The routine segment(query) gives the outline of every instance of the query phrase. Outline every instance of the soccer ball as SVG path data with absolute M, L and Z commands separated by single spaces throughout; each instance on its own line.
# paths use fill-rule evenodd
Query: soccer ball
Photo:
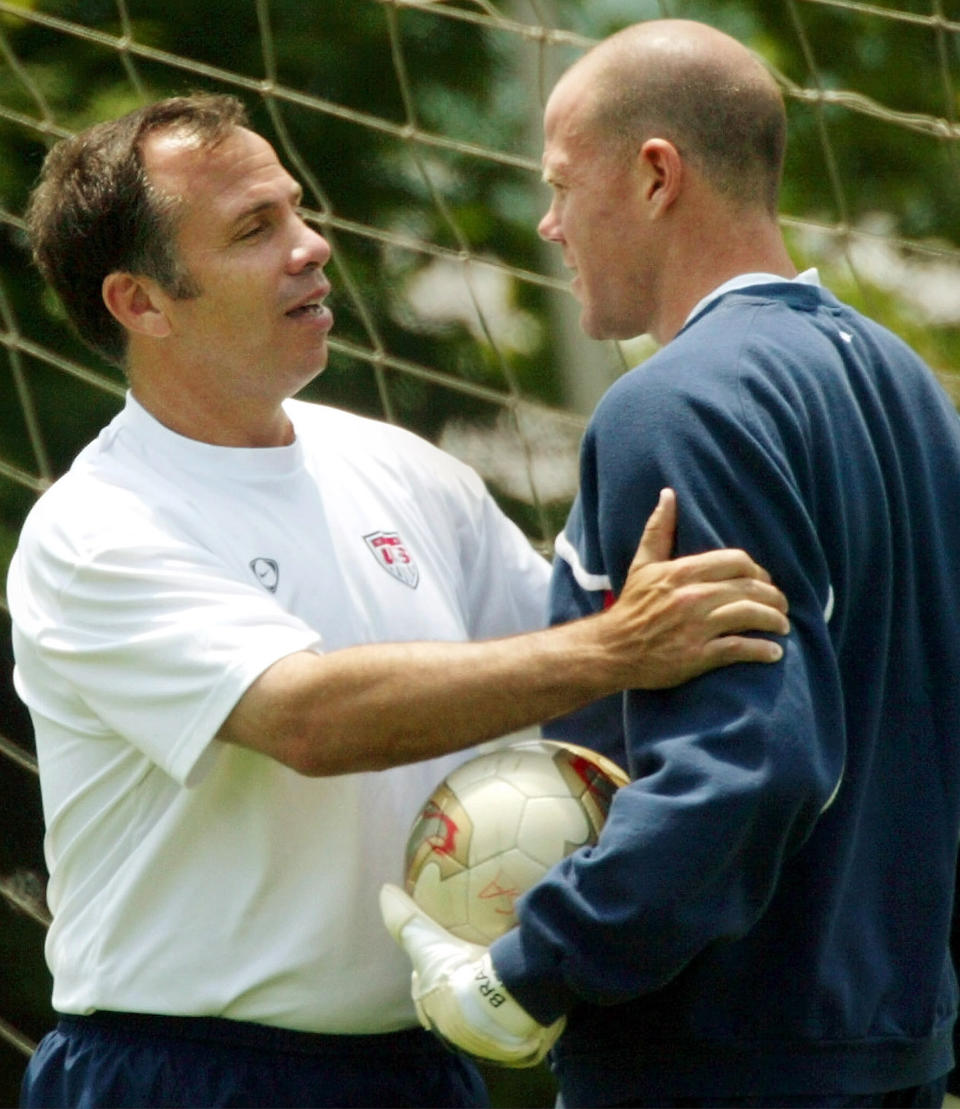
M 462 939 L 487 945 L 516 924 L 515 901 L 555 864 L 579 847 L 596 843 L 615 791 L 629 780 L 617 765 L 590 749 L 545 739 L 515 743 L 470 759 L 450 773 L 425 802 L 414 821 L 405 852 L 405 889 L 426 914 Z

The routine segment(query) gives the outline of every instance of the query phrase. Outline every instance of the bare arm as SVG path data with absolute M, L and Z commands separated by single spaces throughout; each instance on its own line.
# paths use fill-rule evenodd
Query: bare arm
M 218 738 L 261 751 L 308 775 L 324 775 L 382 768 L 444 754 L 574 710 L 602 696 L 627 688 L 658 688 L 676 685 L 711 669 L 735 662 L 776 662 L 782 653 L 776 642 L 736 634 L 748 630 L 784 635 L 789 629 L 785 600 L 766 575 L 743 551 L 721 550 L 669 561 L 676 521 L 675 496 L 668 490 L 649 520 L 621 595 L 608 611 L 557 627 L 508 638 L 469 643 L 427 642 L 362 645 L 319 655 L 301 651 L 278 661 L 254 682 L 225 721 Z

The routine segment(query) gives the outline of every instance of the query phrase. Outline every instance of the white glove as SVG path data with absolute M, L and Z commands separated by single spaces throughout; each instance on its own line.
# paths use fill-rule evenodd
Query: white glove
M 393 885 L 382 886 L 379 905 L 387 929 L 412 960 L 411 992 L 421 1024 L 453 1047 L 476 1057 L 509 1067 L 529 1067 L 539 1063 L 562 1032 L 565 1017 L 546 1027 L 535 1021 L 503 987 L 486 948 L 460 939 L 429 918 L 404 891 Z

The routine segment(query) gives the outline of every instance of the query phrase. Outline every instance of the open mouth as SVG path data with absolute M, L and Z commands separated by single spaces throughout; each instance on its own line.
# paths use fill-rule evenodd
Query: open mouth
M 302 300 L 285 313 L 290 319 L 324 318 L 329 314 L 329 310 L 324 306 L 324 301 L 330 290 L 330 286 L 325 284 L 315 287 L 312 291 L 305 294 Z
M 322 314 L 324 310 L 322 302 L 316 301 L 299 306 L 287 312 L 286 315 L 291 318 L 299 318 L 309 316 L 318 316 Z

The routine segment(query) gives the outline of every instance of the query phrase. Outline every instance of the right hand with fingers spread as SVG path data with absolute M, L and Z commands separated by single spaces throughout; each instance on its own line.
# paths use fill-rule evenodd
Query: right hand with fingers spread
M 676 496 L 672 489 L 665 489 L 647 523 L 620 595 L 607 614 L 619 650 L 624 648 L 621 636 L 633 643 L 632 671 L 624 687 L 649 689 L 675 686 L 715 668 L 737 662 L 777 662 L 784 654 L 777 642 L 744 634 L 749 631 L 784 636 L 790 632 L 787 599 L 771 582 L 769 574 L 740 549 L 721 549 L 671 560 L 677 517 Z

